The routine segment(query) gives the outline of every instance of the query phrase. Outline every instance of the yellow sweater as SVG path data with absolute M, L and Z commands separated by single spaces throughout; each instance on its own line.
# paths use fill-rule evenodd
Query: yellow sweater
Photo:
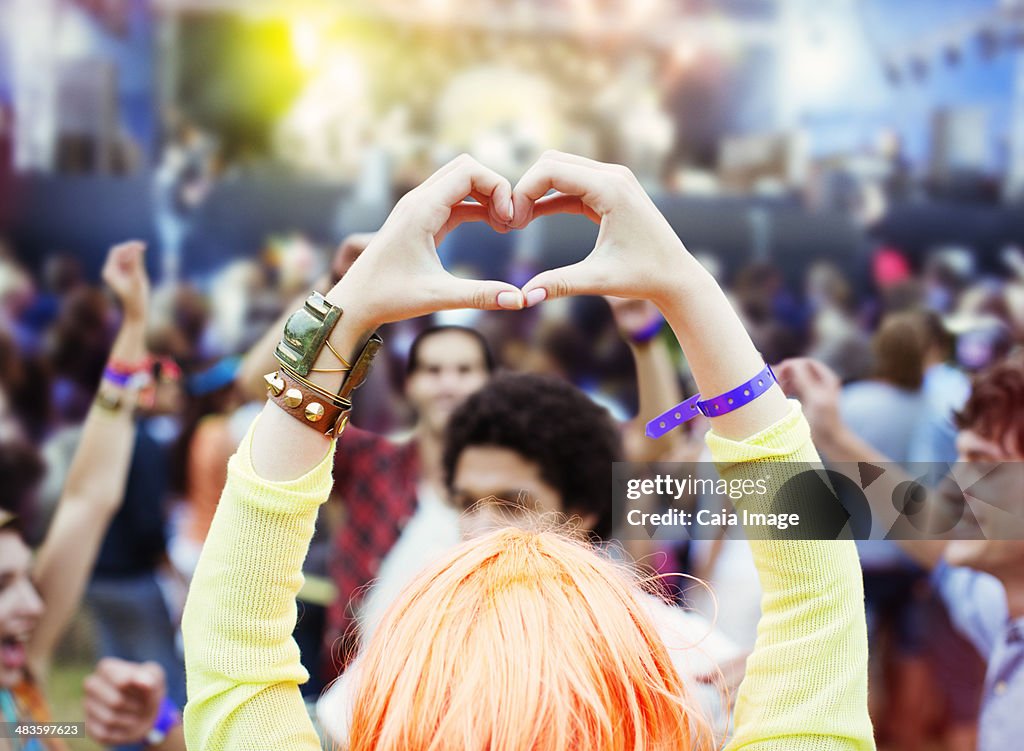
M 250 460 L 251 431 L 229 463 L 228 480 L 191 586 L 183 622 L 189 701 L 183 716 L 189 751 L 317 750 L 320 746 L 297 686 L 308 679 L 292 636 L 297 613 L 295 597 L 302 583 L 301 567 L 313 532 L 318 506 L 327 499 L 331 486 L 332 452 L 306 476 L 289 482 L 268 482 L 257 477 Z M 757 641 L 737 696 L 734 737 L 727 748 L 766 751 L 846 751 L 875 749 L 867 709 L 867 643 L 860 568 L 853 541 L 750 541 L 764 594 Z M 790 414 L 766 430 L 739 443 L 709 433 L 708 443 L 724 477 L 741 475 L 755 468 L 754 462 L 773 461 L 769 489 L 780 487 L 784 478 L 777 462 L 819 463 L 806 422 L 794 401 Z

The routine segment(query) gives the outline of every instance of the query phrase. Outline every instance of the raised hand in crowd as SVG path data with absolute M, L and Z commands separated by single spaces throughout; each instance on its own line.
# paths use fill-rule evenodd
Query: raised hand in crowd
M 69 470 L 66 483 L 49 529 L 36 557 L 34 579 L 47 608 L 29 644 L 29 667 L 36 677 L 45 676 L 54 649 L 71 619 L 78 611 L 83 593 L 108 525 L 122 502 L 135 436 L 133 412 L 147 367 L 145 336 L 149 283 L 144 264 L 144 244 L 129 241 L 111 249 L 103 269 L 103 278 L 114 292 L 123 309 L 123 317 L 98 394 L 84 424 L 80 441 Z
M 136 322 L 145 319 L 149 301 L 150 286 L 145 267 L 145 246 L 140 242 L 128 242 L 115 246 L 109 253 L 101 273 L 102 279 L 114 293 L 122 307 L 126 322 Z
M 673 432 L 658 441 L 645 436 L 645 425 L 663 410 L 665 405 L 679 402 L 682 397 L 680 383 L 668 346 L 659 335 L 664 327 L 664 317 L 653 303 L 644 299 L 630 299 L 606 296 L 619 334 L 629 346 L 635 363 L 639 402 L 637 414 L 626 426 L 624 437 L 624 448 L 627 461 L 652 461 L 667 460 L 681 451 L 685 436 L 681 431 Z
M 612 312 L 616 327 L 620 334 L 630 344 L 646 342 L 654 338 L 662 327 L 664 320 L 660 312 L 654 304 L 644 299 L 632 299 L 609 296 L 605 297 Z
M 163 751 L 185 751 L 183 731 L 176 715 L 163 720 L 167 727 L 160 727 L 161 712 L 174 712 L 165 708 L 166 688 L 164 671 L 156 662 L 136 663 L 114 658 L 103 658 L 84 682 L 84 707 L 86 732 L 94 740 L 107 746 L 146 743 L 146 747 Z
M 845 437 L 846 429 L 840 414 L 840 397 L 842 384 L 837 374 L 822 362 L 811 358 L 792 358 L 777 365 L 774 369 L 780 385 L 786 393 L 798 399 L 811 428 L 816 446 L 831 458 L 837 443 L 841 443 Z M 865 444 L 865 451 L 876 453 Z

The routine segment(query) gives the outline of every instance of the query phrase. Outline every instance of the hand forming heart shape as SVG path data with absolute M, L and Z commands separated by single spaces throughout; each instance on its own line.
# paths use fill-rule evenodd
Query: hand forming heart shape
M 549 150 L 527 172 L 513 189 L 507 180 L 466 155 L 454 159 L 400 199 L 389 217 L 329 296 L 344 300 L 346 307 L 368 330 L 386 323 L 453 308 L 522 309 L 547 299 L 580 294 L 598 294 L 651 300 L 660 307 L 670 300 L 681 279 L 700 268 L 628 168 Z M 582 214 L 601 226 L 594 249 L 579 263 L 541 272 L 520 289 L 506 282 L 459 279 L 443 269 L 436 250 L 443 238 L 459 224 L 482 220 L 501 233 L 523 228 L 537 217 L 558 213 Z

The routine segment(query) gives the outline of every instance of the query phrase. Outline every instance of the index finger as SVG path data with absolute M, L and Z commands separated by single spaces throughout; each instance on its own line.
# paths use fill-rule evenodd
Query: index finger
M 475 192 L 488 197 L 497 218 L 507 221 L 512 219 L 512 189 L 508 180 L 481 164 L 473 158 L 467 156 L 459 159 L 454 169 L 449 171 L 432 183 L 421 186 L 434 204 L 451 208 Z
M 608 176 L 607 172 L 585 164 L 562 160 L 546 154 L 532 166 L 516 185 L 513 194 L 515 214 L 513 226 L 520 228 L 524 226 L 534 217 L 557 211 L 568 211 L 572 213 L 587 213 L 585 207 L 589 208 L 597 215 L 604 215 L 610 207 L 605 187 Z M 543 199 L 551 189 L 563 195 Z

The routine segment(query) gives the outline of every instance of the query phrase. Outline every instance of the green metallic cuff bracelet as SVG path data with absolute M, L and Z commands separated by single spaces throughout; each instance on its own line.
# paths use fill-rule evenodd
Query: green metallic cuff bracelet
M 313 292 L 306 300 L 303 307 L 290 316 L 284 327 L 284 335 L 277 347 L 275 353 L 277 360 L 303 377 L 308 376 L 315 360 L 342 315 L 342 309 L 330 303 L 318 292 Z

